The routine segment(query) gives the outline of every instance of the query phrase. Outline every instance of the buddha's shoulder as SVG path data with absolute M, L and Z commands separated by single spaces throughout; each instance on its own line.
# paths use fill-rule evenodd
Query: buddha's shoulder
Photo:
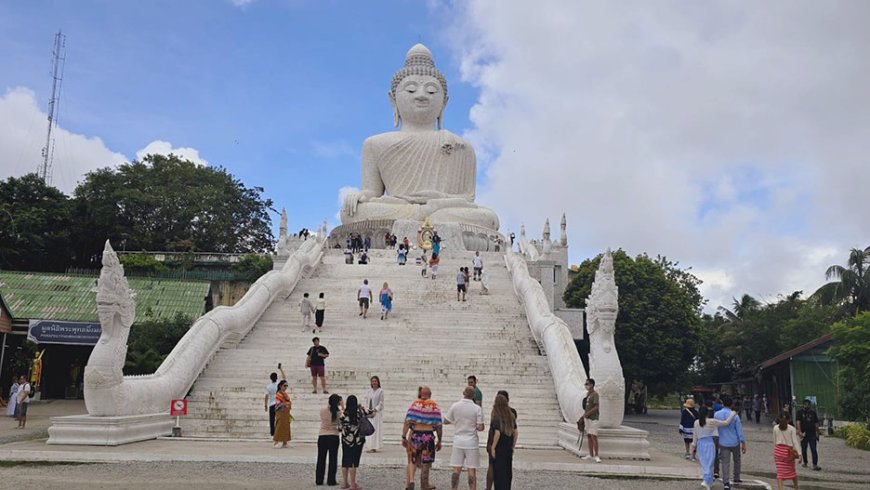
M 368 137 L 363 143 L 363 147 L 375 150 L 385 148 L 397 143 L 404 141 L 410 138 L 431 138 L 433 143 L 444 144 L 449 144 L 456 148 L 470 149 L 471 145 L 461 137 L 447 130 L 437 130 L 430 133 L 410 133 L 398 131 L 394 131 L 382 133 Z

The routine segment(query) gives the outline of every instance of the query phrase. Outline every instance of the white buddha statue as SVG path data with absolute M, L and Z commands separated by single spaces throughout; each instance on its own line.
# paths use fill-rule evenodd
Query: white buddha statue
M 345 196 L 341 216 L 342 224 L 385 219 L 396 220 L 403 219 L 421 221 L 428 217 L 433 223 L 461 223 L 478 225 L 493 230 L 498 230 L 499 222 L 495 213 L 474 203 L 476 180 L 476 158 L 472 146 L 460 137 L 441 128 L 441 118 L 448 99 L 446 80 L 435 65 L 430 51 L 420 43 L 408 50 L 404 67 L 393 76 L 389 95 L 394 113 L 394 123 L 399 130 L 369 137 L 363 144 L 361 190 Z

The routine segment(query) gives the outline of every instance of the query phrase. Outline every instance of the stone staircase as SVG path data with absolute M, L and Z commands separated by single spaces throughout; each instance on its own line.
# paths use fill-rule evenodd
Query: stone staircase
M 547 359 L 540 354 L 530 332 L 523 311 L 512 290 L 510 278 L 500 253 L 481 253 L 489 278 L 489 295 L 480 295 L 481 283 L 472 281 L 466 303 L 456 301 L 455 276 L 460 266 L 471 266 L 472 252 L 444 250 L 438 280 L 424 279 L 412 258 L 406 266 L 397 266 L 393 250 L 373 250 L 370 265 L 346 265 L 339 250 L 328 250 L 311 276 L 302 280 L 287 300 L 278 299 L 267 309 L 247 337 L 238 344 L 220 350 L 196 382 L 189 398 L 189 416 L 182 418 L 183 434 L 192 437 L 266 440 L 269 436 L 268 417 L 263 410 L 264 387 L 279 361 L 283 363 L 293 400 L 293 440 L 316 441 L 320 412 L 328 395 L 311 393 L 310 376 L 304 365 L 305 354 L 311 345 L 312 331 L 302 331 L 298 304 L 305 291 L 313 299 L 323 291 L 328 302 L 321 342 L 331 351 L 326 363 L 328 390 L 346 397 L 352 393 L 362 400 L 371 375 L 379 375 L 385 392 L 384 443 L 398 444 L 404 415 L 420 384 L 431 386 L 434 398 L 444 410 L 461 397 L 467 375 L 474 374 L 484 395 L 484 412 L 487 419 L 497 390 L 508 389 L 513 407 L 517 410 L 520 429 L 520 447 L 558 447 L 558 426 L 562 420 Z M 367 320 L 359 317 L 355 291 L 366 277 L 376 296 Z M 386 280 L 394 292 L 394 310 L 388 321 L 380 321 L 377 292 Z M 445 442 L 452 442 L 452 425 L 445 426 Z

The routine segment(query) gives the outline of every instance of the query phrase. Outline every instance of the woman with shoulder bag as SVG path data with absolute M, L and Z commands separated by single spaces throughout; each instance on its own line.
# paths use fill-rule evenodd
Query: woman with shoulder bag
M 275 448 L 288 448 L 288 443 L 291 439 L 291 432 L 290 427 L 292 416 L 291 417 L 292 402 L 288 392 L 287 393 L 288 384 L 286 380 L 281 380 L 278 385 L 278 390 L 275 396 L 276 403 L 275 414 L 275 432 L 273 439 Z
M 342 456 L 342 489 L 360 490 L 356 482 L 357 470 L 365 442 L 365 436 L 361 433 L 360 428 L 362 419 L 369 416 L 373 413 L 359 405 L 356 395 L 349 395 L 347 400 L 344 412 L 339 418 L 341 430 Z
M 695 458 L 690 449 L 693 439 L 694 423 L 698 416 L 697 412 L 695 409 L 695 403 L 693 399 L 690 398 L 685 401 L 681 414 L 681 418 L 679 426 L 679 432 L 682 436 L 685 446 L 685 459 L 695 462 Z
M 317 485 L 324 485 L 324 472 L 326 475 L 326 484 L 331 486 L 338 485 L 336 480 L 338 460 L 337 460 L 341 434 L 339 421 L 343 405 L 341 396 L 332 393 L 328 400 L 328 404 L 320 410 L 321 425 L 317 442 L 317 457 L 315 481 Z M 329 460 L 328 472 L 326 472 L 327 455 Z
M 779 417 L 778 421 L 778 425 L 773 428 L 774 442 L 774 459 L 776 467 L 777 489 L 783 490 L 783 481 L 789 479 L 793 480 L 793 489 L 798 490 L 798 479 L 795 466 L 795 461 L 800 458 L 799 441 L 795 427 L 789 424 L 790 420 L 790 415 L 786 412 L 782 412 Z

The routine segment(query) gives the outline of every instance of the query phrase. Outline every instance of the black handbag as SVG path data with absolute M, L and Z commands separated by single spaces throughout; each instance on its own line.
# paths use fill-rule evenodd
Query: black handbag
M 358 415 L 360 417 L 359 426 L 359 433 L 363 436 L 371 436 L 375 431 L 374 425 L 372 423 L 365 414 L 364 412 L 360 411 Z

